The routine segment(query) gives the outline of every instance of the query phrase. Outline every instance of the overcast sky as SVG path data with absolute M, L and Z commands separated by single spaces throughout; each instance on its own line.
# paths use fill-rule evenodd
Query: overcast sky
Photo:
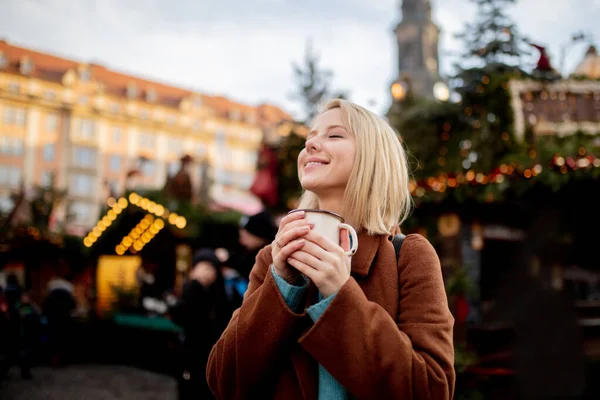
M 210 94 L 221 94 L 247 103 L 271 102 L 293 112 L 299 108 L 288 99 L 293 87 L 291 62 L 302 60 L 306 38 L 311 38 L 315 49 L 320 53 L 323 66 L 334 71 L 334 86 L 350 91 L 351 99 L 381 114 L 389 104 L 388 86 L 396 76 L 396 48 L 392 30 L 400 18 L 400 0 L 86 0 L 0 0 L 0 37 L 15 44 L 53 53 L 83 61 L 93 61 L 117 70 L 147 77 Z M 554 64 L 558 64 L 561 47 L 574 32 L 583 30 L 592 34 L 597 44 L 600 40 L 600 0 L 520 0 L 518 5 L 510 10 L 521 30 L 535 42 L 549 47 Z M 453 37 L 473 15 L 473 5 L 467 0 L 432 0 L 435 21 L 442 30 L 440 47 L 442 72 L 449 72 L 452 60 L 447 55 L 461 48 Z M 587 46 L 581 45 L 571 48 L 566 66 L 570 69 L 581 60 Z

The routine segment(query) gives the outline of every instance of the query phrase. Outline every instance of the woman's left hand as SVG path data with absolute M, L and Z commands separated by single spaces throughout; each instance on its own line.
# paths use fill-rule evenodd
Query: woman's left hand
M 349 236 L 345 230 L 341 231 L 341 246 L 334 243 L 329 239 L 316 231 L 311 231 L 304 237 L 306 241 L 302 249 L 295 252 L 288 258 L 288 263 L 309 278 L 317 287 L 324 298 L 326 298 L 338 292 L 350 277 L 351 265 L 351 258 L 345 254 L 344 248 L 350 249 Z

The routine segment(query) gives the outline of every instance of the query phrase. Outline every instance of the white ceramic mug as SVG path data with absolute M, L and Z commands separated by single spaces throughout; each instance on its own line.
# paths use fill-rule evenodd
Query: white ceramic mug
M 344 253 L 350 257 L 356 253 L 358 246 L 358 238 L 355 229 L 351 226 L 345 223 L 343 217 L 337 214 L 328 211 L 315 209 L 298 209 L 290 211 L 290 214 L 296 212 L 305 211 L 305 219 L 315 225 L 312 228 L 335 243 L 340 244 L 340 230 L 345 229 L 348 231 L 351 238 L 351 248 Z

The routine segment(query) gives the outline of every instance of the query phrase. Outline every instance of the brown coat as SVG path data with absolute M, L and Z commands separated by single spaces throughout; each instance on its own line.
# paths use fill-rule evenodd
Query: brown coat
M 391 237 L 360 234 L 358 250 L 352 260 L 352 275 L 314 325 L 306 312 L 297 315 L 287 307 L 269 269 L 272 259 L 269 245 L 260 252 L 250 277 L 250 284 L 241 308 L 235 312 L 228 327 L 211 352 L 207 368 L 207 379 L 212 390 L 219 399 L 318 399 L 318 361 L 357 399 L 451 399 L 454 391 L 455 375 L 453 366 L 454 356 L 452 340 L 453 318 L 448 307 L 438 257 L 429 242 L 420 235 L 407 235 L 397 267 Z M 311 284 L 307 290 L 306 307 L 317 302 L 318 290 Z

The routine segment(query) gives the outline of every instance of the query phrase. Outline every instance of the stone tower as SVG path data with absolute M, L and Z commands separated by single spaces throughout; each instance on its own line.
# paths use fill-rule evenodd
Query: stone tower
M 415 95 L 430 98 L 434 98 L 434 85 L 440 81 L 439 66 L 438 45 L 440 30 L 432 21 L 430 0 L 402 0 L 402 21 L 395 27 L 395 31 L 398 47 L 398 76 L 396 82 L 409 81 L 411 89 Z

